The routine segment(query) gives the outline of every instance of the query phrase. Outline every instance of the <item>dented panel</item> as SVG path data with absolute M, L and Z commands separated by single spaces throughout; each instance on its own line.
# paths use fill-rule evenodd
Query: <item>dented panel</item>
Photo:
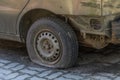
M 31 0 L 27 7 L 27 9 L 31 9 L 30 8 L 32 9 L 39 8 L 48 10 L 53 12 L 57 14 L 62 14 L 77 15 L 97 15 L 101 16 L 101 0 Z
M 102 16 L 114 14 L 120 13 L 120 0 L 30 0 L 30 2 L 27 7 L 26 9 L 28 10 L 38 8 L 45 9 L 53 12 L 57 14 L 62 14 L 77 15 L 87 15 L 87 16 L 89 15 Z
M 76 0 L 76 5 L 74 5 L 74 11 L 75 13 L 73 14 L 84 15 L 97 15 L 101 16 L 101 0 L 77 0 L 79 1 Z M 75 3 L 75 2 L 74 1 L 74 3 Z
M 120 0 L 102 0 L 103 2 L 102 6 L 103 4 L 103 10 L 102 13 L 103 11 L 103 15 L 110 15 L 120 13 Z

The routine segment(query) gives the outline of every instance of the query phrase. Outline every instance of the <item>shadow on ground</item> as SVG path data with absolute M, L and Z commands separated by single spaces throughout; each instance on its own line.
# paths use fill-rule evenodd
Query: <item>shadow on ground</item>
M 76 74 L 80 73 L 81 74 L 88 74 L 92 75 L 97 74 L 95 75 L 100 74 L 104 74 L 108 73 L 106 74 L 116 75 L 120 75 L 120 45 L 109 45 L 109 46 L 103 49 L 99 50 L 93 49 L 82 47 L 80 47 L 79 56 L 78 60 L 77 65 L 71 68 L 67 69 L 65 69 L 65 71 L 69 71 Z M 0 43 L 0 58 L 14 61 L 28 65 L 28 66 L 31 65 L 39 67 L 41 67 L 35 64 L 30 61 L 26 50 L 25 45 L 24 45 L 20 43 L 9 41 L 1 40 Z

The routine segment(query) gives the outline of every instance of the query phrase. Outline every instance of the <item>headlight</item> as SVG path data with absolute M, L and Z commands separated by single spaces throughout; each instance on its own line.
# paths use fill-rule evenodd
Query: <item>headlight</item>
M 97 19 L 91 19 L 90 22 L 91 29 L 92 28 L 95 30 L 100 30 L 102 26 L 101 21 Z

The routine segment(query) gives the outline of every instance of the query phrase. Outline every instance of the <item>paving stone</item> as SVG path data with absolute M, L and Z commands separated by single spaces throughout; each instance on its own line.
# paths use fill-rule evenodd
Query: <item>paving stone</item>
M 120 62 L 120 59 L 118 55 L 111 55 L 113 56 L 106 58 L 107 57 L 104 58 L 103 56 L 103 61 L 109 63 L 113 64 L 116 63 Z
M 62 75 L 65 77 L 70 79 L 74 79 L 79 80 L 83 78 L 84 77 L 72 74 L 65 74 L 67 75 Z
M 13 73 L 11 74 L 6 76 L 5 79 L 10 80 L 18 76 L 20 74 L 18 73 Z
M 7 74 L 5 75 L 12 73 L 12 71 L 7 69 L 4 69 L 0 68 L 0 74 Z
M 6 60 L 0 59 L 0 63 L 4 63 L 5 64 L 10 63 L 10 61 Z
M 16 56 L 12 56 L 5 54 L 4 55 L 1 51 L 0 54 L 0 80 L 120 80 L 120 76 L 118 76 L 120 73 L 120 66 L 118 61 L 120 58 L 115 60 L 112 60 L 116 58 L 116 55 L 114 58 L 110 57 L 106 59 L 110 59 L 111 61 L 115 61 L 113 65 L 112 63 L 109 65 L 110 60 L 108 63 L 107 61 L 107 63 L 103 61 L 104 58 L 105 60 L 108 55 L 102 56 L 105 57 L 101 59 L 100 62 L 94 61 L 100 59 L 100 58 L 97 51 L 97 53 L 92 52 L 87 56 L 86 54 L 82 55 L 85 56 L 89 58 L 90 59 L 85 62 L 88 62 L 83 64 L 78 64 L 78 66 L 73 68 L 62 70 L 57 69 L 57 72 L 56 69 L 45 68 L 37 65 L 36 64 L 32 64 L 32 62 L 30 62 L 28 58 L 27 60 L 25 59 L 24 61 L 23 57 L 27 57 L 19 54 L 19 58 L 18 55 L 17 55 L 16 60 L 15 60 L 11 58 Z M 16 52 L 14 50 L 13 52 L 17 54 L 17 49 Z M 3 58 L 4 58 L 3 55 L 6 56 L 4 60 Z M 118 56 L 120 56 L 120 54 L 117 53 Z M 95 57 L 95 59 L 91 59 L 91 58 Z M 93 55 L 92 54 L 92 53 L 95 54 L 95 56 Z M 111 55 L 111 57 L 113 53 L 110 53 Z M 20 64 L 18 61 L 20 61 L 21 60 Z M 83 58 L 85 57 L 80 56 Z M 2 58 L 1 56 L 2 53 Z M 115 52 L 114 54 L 116 54 Z M 22 60 L 21 59 L 22 56 Z M 23 64 L 22 62 L 23 60 Z M 120 51 L 120 48 L 119 49 Z M 92 57 L 89 57 L 90 56 Z M 5 60 L 6 59 L 8 60 Z M 90 60 L 90 63 L 89 61 Z
M 83 80 L 101 80 L 99 79 L 95 79 L 91 77 L 87 77 L 89 78 L 80 79 Z M 112 79 L 111 78 L 111 80 L 112 80 Z
M 57 78 L 58 77 L 64 73 L 60 72 L 57 72 L 55 73 L 54 73 L 46 77 L 46 78 L 51 79 Z
M 94 78 L 96 80 L 112 80 L 110 78 L 101 76 L 95 76 L 91 77 Z
M 120 80 L 120 77 L 118 77 L 113 80 Z
M 34 77 L 29 80 L 47 80 L 47 79 L 36 77 Z
M 28 67 L 28 69 L 33 70 L 40 72 L 45 71 L 43 70 L 47 70 L 43 68 L 38 68 L 32 67 Z
M 86 76 L 90 76 L 90 74 L 85 73 L 87 74 L 83 73 L 81 73 L 81 76 L 86 77 Z
M 2 63 L 0 63 L 0 67 L 4 66 L 4 64 Z
M 3 68 L 9 69 L 10 68 L 12 68 L 18 65 L 20 63 L 11 63 L 7 65 Z
M 62 77 L 60 77 L 53 80 L 72 80 L 74 79 L 69 79 Z
M 104 66 L 108 66 L 108 67 L 112 65 L 109 63 L 103 63 Z
M 25 79 L 30 77 L 30 75 L 26 75 L 25 73 L 25 75 L 21 75 L 11 80 L 25 80 Z
M 27 69 L 22 69 L 24 70 L 20 70 L 20 72 L 25 73 L 32 75 L 38 74 L 38 72 L 36 71 L 31 70 Z
M 13 68 L 10 68 L 15 71 L 23 69 L 25 66 L 26 65 L 19 65 Z
M 0 73 L 0 78 L 5 78 L 6 76 L 5 75 Z
M 40 77 L 44 77 L 52 73 L 52 71 L 50 69 L 49 71 L 45 71 L 40 74 L 37 75 Z
M 99 73 L 100 76 L 109 77 L 113 77 L 111 78 L 115 77 L 115 75 L 110 73 Z

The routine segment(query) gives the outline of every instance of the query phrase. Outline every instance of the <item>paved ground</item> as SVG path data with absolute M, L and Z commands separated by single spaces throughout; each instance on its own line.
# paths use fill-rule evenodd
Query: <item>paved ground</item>
M 8 42 L 9 41 L 0 41 L 0 43 L 3 43 L 1 47 L 0 48 L 0 80 L 120 80 L 120 45 L 113 45 L 101 50 L 94 50 L 86 48 L 81 48 L 78 62 L 76 66 L 75 67 L 63 70 L 53 69 L 48 68 L 37 65 L 31 62 L 28 57 L 26 49 L 23 47 L 17 45 L 20 45 L 15 43 L 15 42 L 10 45 Z M 11 45 L 15 45 L 16 46 L 11 46 Z M 7 46 L 4 46 L 5 45 Z

